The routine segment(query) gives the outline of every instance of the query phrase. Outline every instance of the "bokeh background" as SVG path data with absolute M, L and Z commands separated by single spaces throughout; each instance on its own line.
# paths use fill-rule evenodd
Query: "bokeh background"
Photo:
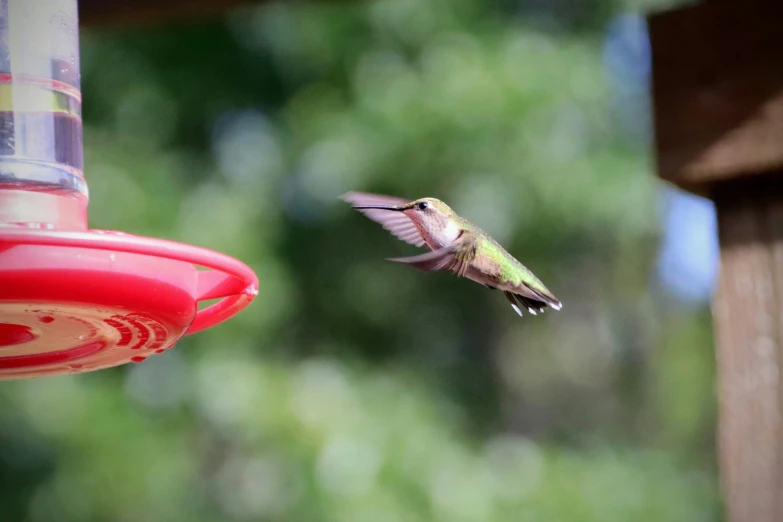
M 658 183 L 650 150 L 649 48 L 643 14 L 679 2 L 646 0 L 371 0 L 263 3 L 206 19 L 82 31 L 82 51 L 86 168 L 91 193 L 90 226 L 193 243 L 238 257 L 258 271 L 261 294 L 243 314 L 142 363 L 89 374 L 4 383 L 0 387 L 0 521 L 239 521 L 334 522 L 710 521 L 722 519 L 716 476 L 714 367 L 709 305 L 717 268 L 714 214 L 711 204 Z M 542 279 L 564 303 L 562 312 L 519 318 L 499 293 L 445 274 L 425 274 L 383 260 L 415 251 L 336 199 L 350 189 L 409 197 L 436 196 L 487 230 Z

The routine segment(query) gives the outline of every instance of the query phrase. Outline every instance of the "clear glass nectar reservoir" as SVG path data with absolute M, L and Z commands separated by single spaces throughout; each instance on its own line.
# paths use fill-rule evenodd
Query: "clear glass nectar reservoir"
M 88 193 L 83 173 L 81 102 L 79 66 L 77 0 L 0 0 L 0 225 L 17 225 L 50 228 L 68 228 L 71 221 L 86 208 Z M 71 201 L 44 205 L 39 204 L 51 197 L 65 198 Z M 37 216 L 34 207 L 51 209 Z M 18 194 L 20 190 L 30 194 Z

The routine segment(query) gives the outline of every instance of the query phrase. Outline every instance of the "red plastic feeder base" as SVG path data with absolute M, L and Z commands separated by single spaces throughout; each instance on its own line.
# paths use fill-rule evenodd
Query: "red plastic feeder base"
M 189 245 L 108 231 L 70 232 L 11 229 L 0 231 L 0 379 L 5 380 L 91 371 L 131 362 L 138 362 L 172 347 L 181 337 L 215 325 L 235 315 L 249 304 L 258 292 L 257 278 L 248 266 L 228 256 Z M 213 299 L 222 300 L 199 311 L 198 302 Z

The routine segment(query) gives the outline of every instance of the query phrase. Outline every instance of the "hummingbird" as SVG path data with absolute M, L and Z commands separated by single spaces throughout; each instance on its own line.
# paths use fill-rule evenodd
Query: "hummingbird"
M 533 273 L 510 254 L 489 235 L 476 225 L 459 215 L 442 201 L 429 197 L 412 200 L 383 195 L 357 192 L 348 192 L 340 198 L 400 239 L 417 247 L 427 246 L 431 251 L 416 256 L 399 258 L 387 258 L 391 261 L 405 264 L 424 271 L 448 271 L 483 285 L 490 289 L 502 291 L 516 313 L 521 316 L 524 309 L 535 315 L 549 307 L 560 311 L 562 304 Z

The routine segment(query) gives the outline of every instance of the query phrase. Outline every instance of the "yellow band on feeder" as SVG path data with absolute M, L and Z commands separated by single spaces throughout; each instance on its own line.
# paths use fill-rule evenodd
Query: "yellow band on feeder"
M 80 118 L 80 105 L 79 101 L 65 93 L 54 91 L 35 84 L 13 83 L 0 83 L 0 112 L 52 112 L 69 114 Z

